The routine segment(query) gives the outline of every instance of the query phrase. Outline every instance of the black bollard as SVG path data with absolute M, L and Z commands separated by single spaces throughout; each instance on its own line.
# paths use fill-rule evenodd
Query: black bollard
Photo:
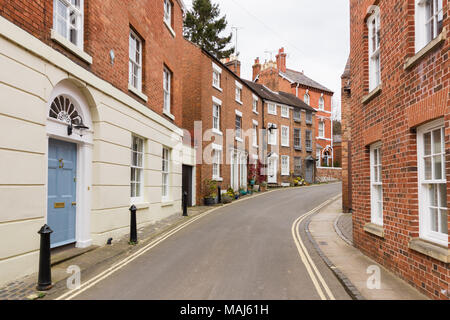
M 38 280 L 37 291 L 46 291 L 52 289 L 51 272 L 51 267 L 50 244 L 50 236 L 53 231 L 46 223 L 37 233 L 41 235 L 40 243 L 39 266 Z
M 137 232 L 136 213 L 137 209 L 135 205 L 132 205 L 129 210 L 130 210 L 131 214 L 130 217 L 130 242 L 131 244 L 135 244 L 138 242 L 137 239 Z
M 187 198 L 188 194 L 185 190 L 185 192 L 183 192 L 183 197 L 182 201 L 183 205 L 183 216 L 187 217 L 188 216 L 187 209 Z
M 223 202 L 222 201 L 221 188 L 222 187 L 218 186 L 218 202 L 219 204 Z

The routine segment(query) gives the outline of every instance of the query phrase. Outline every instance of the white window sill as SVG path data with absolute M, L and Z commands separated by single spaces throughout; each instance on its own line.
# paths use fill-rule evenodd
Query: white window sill
M 283 173 L 282 172 L 281 176 L 289 176 L 289 174 Z
M 221 177 L 215 177 L 213 176 L 212 180 L 218 182 L 222 182 L 223 180 L 223 178 Z
M 223 136 L 223 132 L 219 131 L 221 130 L 215 129 L 213 127 L 212 131 L 213 133 L 218 135 Z
M 223 92 L 223 89 L 214 85 L 213 84 L 213 88 L 214 88 L 219 91 L 222 92 Z
M 287 116 L 282 115 L 281 117 L 283 118 L 290 119 L 290 118 L 291 117 Z
M 289 148 L 291 146 L 284 144 L 280 145 L 283 147 L 288 147 Z
M 165 207 L 174 206 L 174 201 L 167 200 L 163 200 L 161 203 L 161 207 Z
M 148 102 L 148 97 L 144 94 L 131 85 L 129 83 L 128 88 L 128 90 L 146 102 Z
M 253 149 L 254 148 L 258 149 L 260 147 L 257 145 L 253 145 Z
M 253 113 L 257 115 L 259 115 L 259 112 L 254 110 L 253 109 Z
M 170 119 L 175 120 L 175 116 L 169 112 L 165 111 L 163 111 L 163 114 L 170 118 Z
M 66 39 L 57 32 L 56 31 L 52 29 L 51 32 L 51 39 L 57 42 L 61 45 L 63 46 L 77 56 L 89 64 L 93 64 L 93 60 L 91 56 L 90 56 L 81 49 Z
M 272 115 L 277 116 L 277 113 L 274 113 L 268 112 L 269 115 Z
M 176 37 L 176 33 L 175 32 L 170 25 L 166 20 L 163 20 L 165 25 L 171 34 L 174 38 Z
M 243 139 L 238 137 L 236 137 L 235 140 L 239 142 L 243 142 Z
M 378 225 L 373 223 L 367 223 L 364 227 L 363 229 L 368 233 L 372 234 L 381 238 L 384 238 L 384 230 L 383 226 Z
M 142 210 L 150 208 L 150 203 L 146 202 L 142 202 L 142 200 L 132 200 L 131 203 L 131 205 L 134 205 L 137 209 L 138 210 Z
M 431 41 L 423 48 L 412 57 L 408 58 L 405 63 L 404 66 L 404 70 L 408 70 L 410 68 L 414 66 L 425 56 L 431 51 L 435 49 L 438 45 L 445 41 L 447 37 L 447 30 L 445 27 L 438 37 Z
M 447 246 L 447 248 L 419 238 L 410 239 L 409 246 L 410 249 L 418 252 L 428 256 L 445 263 L 450 263 L 450 251 Z
M 374 98 L 380 93 L 381 93 L 382 89 L 382 85 L 381 84 L 378 86 L 370 92 L 370 93 L 363 97 L 362 102 L 364 104 L 368 103 L 370 101 Z
M 236 99 L 237 100 L 235 100 L 238 104 L 243 105 L 243 102 Z

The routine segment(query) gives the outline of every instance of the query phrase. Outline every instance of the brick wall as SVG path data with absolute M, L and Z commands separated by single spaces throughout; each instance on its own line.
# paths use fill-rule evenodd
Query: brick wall
M 344 170 L 351 169 L 353 222 L 355 246 L 374 259 L 404 279 L 425 294 L 434 299 L 448 299 L 450 273 L 448 264 L 409 248 L 410 239 L 419 237 L 418 175 L 416 126 L 439 117 L 444 118 L 446 126 L 445 134 L 447 178 L 450 182 L 450 143 L 449 116 L 450 98 L 448 92 L 450 78 L 448 65 L 449 38 L 445 38 L 444 42 L 429 52 L 414 66 L 404 70 L 405 61 L 414 55 L 414 0 L 375 1 L 350 0 L 351 18 L 351 96 L 343 96 L 343 129 L 351 134 L 344 139 L 349 146 L 344 146 L 344 160 L 347 152 L 351 154 L 351 164 L 346 164 L 343 160 Z M 382 170 L 384 209 L 384 237 L 379 237 L 365 231 L 364 226 L 371 221 L 370 214 L 370 171 L 369 144 L 377 141 L 382 141 Z M 378 3 L 380 8 L 381 28 L 381 73 L 382 91 L 371 100 L 363 103 L 363 99 L 368 93 L 368 65 L 367 28 L 365 20 L 369 6 Z M 444 27 L 449 28 L 449 11 L 448 0 L 444 0 Z M 349 98 L 350 111 L 344 110 Z M 447 198 L 450 193 L 447 186 Z M 344 195 L 346 186 L 344 182 Z
M 342 169 L 340 168 L 327 168 L 319 167 L 321 168 L 317 168 L 316 178 L 321 182 L 335 181 L 339 180 L 340 182 L 342 179 Z
M 119 1 L 111 0 L 96 1 L 92 0 L 84 0 L 84 51 L 93 58 L 93 64 L 88 64 L 62 45 L 51 39 L 51 30 L 53 26 L 53 0 L 22 1 L 10 0 L 1 0 L 0 15 L 31 34 L 71 59 L 96 75 L 168 119 L 173 120 L 163 114 L 163 92 L 162 88 L 163 78 L 163 66 L 167 66 L 173 73 L 172 86 L 172 113 L 175 117 L 175 125 L 181 125 L 181 62 L 179 58 L 182 54 L 182 26 L 183 20 L 181 8 L 178 1 L 173 1 L 173 26 L 176 36 L 173 36 L 163 22 L 163 1 L 151 0 L 134 1 L 130 0 Z M 134 29 L 144 41 L 143 60 L 143 93 L 148 96 L 148 103 L 128 91 L 129 51 L 129 38 L 130 26 Z M 113 66 L 109 59 L 111 49 L 115 54 L 115 61 Z

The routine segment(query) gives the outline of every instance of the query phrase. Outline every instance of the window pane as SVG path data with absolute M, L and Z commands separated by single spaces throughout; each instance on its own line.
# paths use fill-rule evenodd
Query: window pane
M 432 168 L 431 159 L 432 158 L 426 158 L 424 159 L 425 165 L 425 179 L 427 180 L 431 180 L 432 178 L 432 171 L 431 166 Z
M 441 217 L 441 233 L 448 234 L 448 221 L 447 210 L 442 210 L 440 211 Z
M 439 201 L 440 199 L 439 205 L 440 207 L 447 208 L 447 185 L 445 184 L 439 184 Z
M 431 230 L 435 232 L 437 232 L 439 231 L 438 210 L 433 208 L 430 208 L 430 220 Z
M 438 180 L 442 179 L 442 156 L 440 155 L 433 157 L 434 167 L 434 179 Z
M 428 133 L 424 134 L 424 154 L 427 155 L 431 155 L 431 133 Z
M 136 197 L 136 185 L 135 183 L 131 183 L 131 197 Z
M 442 151 L 441 146 L 441 129 L 440 129 L 433 131 L 433 153 L 435 154 L 443 152 Z
M 433 185 L 435 184 L 429 186 L 429 201 L 430 199 L 429 205 L 433 207 L 438 207 L 438 190 L 437 185 Z

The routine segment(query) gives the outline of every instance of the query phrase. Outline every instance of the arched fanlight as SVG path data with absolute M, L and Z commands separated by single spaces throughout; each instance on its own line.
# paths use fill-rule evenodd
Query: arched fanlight
M 49 113 L 50 117 L 66 123 L 70 125 L 70 124 L 77 125 L 81 124 L 83 122 L 81 117 L 77 111 L 75 106 L 69 98 L 63 96 L 59 96 L 54 99 L 51 105 Z

